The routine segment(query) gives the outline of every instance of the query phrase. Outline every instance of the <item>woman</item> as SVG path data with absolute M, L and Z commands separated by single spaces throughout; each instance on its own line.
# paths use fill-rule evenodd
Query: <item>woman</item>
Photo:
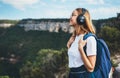
M 78 8 L 74 10 L 71 16 L 70 21 L 70 26 L 73 26 L 75 31 L 74 31 L 67 44 L 68 49 L 69 65 L 70 70 L 69 77 L 70 78 L 94 78 L 94 76 L 93 72 L 95 67 L 96 59 L 96 50 L 97 46 L 96 45 L 96 41 L 94 37 L 92 36 L 89 37 L 85 40 L 83 40 L 84 35 L 88 33 L 92 33 L 95 34 L 95 30 L 93 26 L 92 22 L 90 18 L 90 14 L 89 14 L 88 10 L 87 10 L 83 8 Z M 84 47 L 86 44 L 86 52 L 84 51 Z

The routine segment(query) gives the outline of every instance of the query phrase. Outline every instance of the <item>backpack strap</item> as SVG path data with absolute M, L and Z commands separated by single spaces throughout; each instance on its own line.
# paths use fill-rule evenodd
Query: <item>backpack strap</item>
M 91 33 L 88 33 L 84 35 L 83 40 L 85 40 L 89 37 L 91 36 L 95 37 L 96 41 L 97 40 L 97 36 L 95 34 Z
M 109 54 L 105 54 L 107 55 L 107 59 L 108 57 L 110 59 L 109 55 L 110 57 L 110 51 L 109 50 L 107 46 L 107 45 L 103 39 L 98 39 L 96 35 L 92 33 L 88 33 L 84 35 L 83 40 L 85 40 L 89 37 L 91 36 L 95 37 L 96 41 L 99 40 L 99 42 L 100 42 L 103 47 L 104 45 L 105 50 L 108 51 L 109 51 Z M 84 48 L 84 52 L 86 49 L 86 45 Z

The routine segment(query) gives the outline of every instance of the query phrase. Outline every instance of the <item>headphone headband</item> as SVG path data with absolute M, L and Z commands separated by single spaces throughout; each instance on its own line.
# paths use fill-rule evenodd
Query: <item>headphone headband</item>
M 86 11 L 86 9 L 84 8 L 82 8 L 82 14 L 84 15 Z

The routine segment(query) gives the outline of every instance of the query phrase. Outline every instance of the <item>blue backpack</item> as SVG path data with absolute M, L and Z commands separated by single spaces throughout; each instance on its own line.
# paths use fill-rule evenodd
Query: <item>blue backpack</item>
M 108 78 L 109 76 L 110 71 L 112 66 L 110 58 L 110 53 L 108 47 L 105 42 L 104 40 L 100 39 L 97 38 L 96 35 L 92 34 L 93 33 L 89 33 L 85 35 L 83 39 L 85 40 L 86 39 L 91 36 L 95 37 L 97 44 L 97 50 L 96 63 L 94 71 L 95 78 Z

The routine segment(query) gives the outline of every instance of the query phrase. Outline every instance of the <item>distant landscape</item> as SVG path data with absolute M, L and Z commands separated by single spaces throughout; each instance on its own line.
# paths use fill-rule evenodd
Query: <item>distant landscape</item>
M 0 77 L 4 76 L 6 78 L 67 78 L 68 76 L 68 70 L 69 70 L 67 66 L 68 62 L 67 55 L 67 49 L 66 44 L 73 30 L 69 25 L 69 19 L 23 19 L 21 20 L 0 20 Z M 96 29 L 96 35 L 100 38 L 104 39 L 108 45 L 109 48 L 111 53 L 111 57 L 112 57 L 116 54 L 120 54 L 120 28 L 120 13 L 117 17 L 109 18 L 108 19 L 92 20 L 94 25 Z

